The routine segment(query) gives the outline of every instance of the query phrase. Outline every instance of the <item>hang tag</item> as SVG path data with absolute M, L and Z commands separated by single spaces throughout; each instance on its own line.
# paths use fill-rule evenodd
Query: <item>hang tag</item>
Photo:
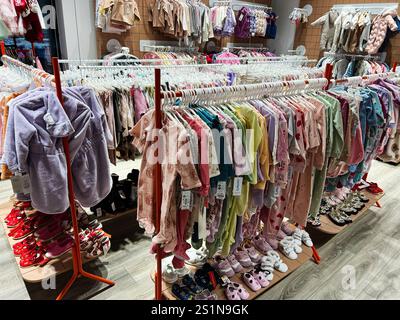
M 22 177 L 20 176 L 15 176 L 11 177 L 11 180 L 13 191 L 15 194 L 19 193 L 23 193 L 23 188 Z
M 114 201 L 113 203 L 112 201 L 111 206 L 112 211 L 116 211 L 116 207 Z
M 22 187 L 22 192 L 25 194 L 30 194 L 31 192 L 31 187 L 30 178 L 29 174 L 26 174 L 21 177 Z
M 223 200 L 225 199 L 226 195 L 226 182 L 224 181 L 219 181 L 217 185 L 216 199 Z
M 102 217 L 103 213 L 101 208 L 97 208 L 96 211 L 97 218 L 98 217 Z
M 193 204 L 192 199 L 192 195 L 191 191 L 182 191 L 181 209 L 182 210 L 187 210 L 191 211 L 192 209 Z
M 244 16 L 245 15 L 241 14 L 240 15 L 238 19 L 240 22 L 243 20 Z
M 226 286 L 231 283 L 230 279 L 225 275 L 221 277 L 222 282 L 223 282 L 222 286 Z
M 53 117 L 50 113 L 46 113 L 43 117 L 44 121 L 49 125 L 54 125 L 55 123 L 55 121 Z
M 243 177 L 236 177 L 234 178 L 233 187 L 233 196 L 237 197 L 241 196 L 242 192 Z

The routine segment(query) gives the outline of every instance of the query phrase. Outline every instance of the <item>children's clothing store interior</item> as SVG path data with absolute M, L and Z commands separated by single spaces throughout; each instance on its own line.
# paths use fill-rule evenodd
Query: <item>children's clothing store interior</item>
M 120 0 L 24 1 L 0 0 L 0 131 L 1 182 L 0 191 L 0 299 L 194 300 L 351 299 L 400 299 L 400 276 L 394 271 L 400 262 L 399 219 L 400 137 L 400 32 L 399 3 L 382 1 L 288 0 L 241 1 L 233 0 Z M 343 288 L 343 270 L 350 267 L 356 272 L 357 286 Z

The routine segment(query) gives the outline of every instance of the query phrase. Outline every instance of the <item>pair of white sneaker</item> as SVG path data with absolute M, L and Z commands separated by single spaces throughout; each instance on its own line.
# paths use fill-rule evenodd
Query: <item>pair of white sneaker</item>
M 288 271 L 288 267 L 287 266 L 282 260 L 278 252 L 277 252 L 273 250 L 269 250 L 266 255 L 261 258 L 261 269 L 267 273 L 267 279 L 268 281 L 272 281 L 273 277 L 273 272 L 274 270 L 278 270 L 280 272 L 284 273 Z
M 191 265 L 197 267 L 201 267 L 207 262 L 208 256 L 208 249 L 205 247 L 201 247 L 199 250 L 191 249 L 187 251 L 187 253 L 190 258 L 191 259 L 185 262 L 189 265 Z
M 304 230 L 297 228 L 296 228 L 292 235 L 292 236 L 295 240 L 295 241 L 300 247 L 302 244 L 302 243 L 308 247 L 312 247 L 313 245 L 313 243 L 309 234 L 309 233 Z
M 185 266 L 184 267 L 180 269 L 176 269 L 170 264 L 168 264 L 166 268 L 164 270 L 162 274 L 162 277 L 164 281 L 170 284 L 172 284 L 178 281 L 179 279 L 184 277 L 185 275 L 190 274 L 190 270 Z
M 298 258 L 298 254 L 302 253 L 301 243 L 300 242 L 300 246 L 293 236 L 288 236 L 286 237 L 280 241 L 279 246 L 280 249 L 284 255 L 288 258 L 292 260 L 296 260 Z

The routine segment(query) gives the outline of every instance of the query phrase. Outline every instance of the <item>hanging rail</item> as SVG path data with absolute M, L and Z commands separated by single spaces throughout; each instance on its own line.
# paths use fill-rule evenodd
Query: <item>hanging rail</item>
M 113 63 L 120 63 L 149 62 L 172 62 L 187 61 L 185 62 L 191 61 L 195 61 L 195 59 L 193 58 L 178 58 L 176 59 L 111 59 L 107 60 L 101 59 L 89 59 L 83 60 L 85 59 L 77 60 L 69 60 L 67 59 L 59 60 L 60 65 L 61 64 L 91 64 L 108 62 Z

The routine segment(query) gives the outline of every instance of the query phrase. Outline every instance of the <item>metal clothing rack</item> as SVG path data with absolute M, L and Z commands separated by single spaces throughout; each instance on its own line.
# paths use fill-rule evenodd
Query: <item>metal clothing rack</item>
M 148 48 L 152 49 L 147 51 L 162 52 L 166 52 L 164 53 L 173 52 L 192 52 L 196 53 L 200 50 L 198 48 L 190 47 L 171 46 L 153 45 L 143 45 L 144 50 L 145 49 Z
M 243 7 L 248 7 L 267 11 L 268 10 L 272 10 L 272 7 L 270 7 L 267 5 L 256 3 L 249 2 L 237 0 L 224 1 L 218 0 L 213 0 L 215 1 L 210 1 L 210 7 L 215 6 L 220 4 L 218 3 L 224 3 L 228 2 L 228 6 L 229 4 L 231 6 L 233 10 L 239 10 Z
M 100 59 L 91 59 L 71 60 L 67 59 L 59 60 L 60 65 L 61 64 L 81 65 L 94 64 L 102 64 L 105 62 L 109 62 L 113 64 L 118 63 L 132 63 L 136 62 L 143 63 L 147 63 L 168 62 L 190 62 L 195 60 L 192 58 L 178 58 L 176 59 L 113 59 L 108 60 Z
M 74 193 L 70 151 L 68 137 L 64 137 L 62 140 L 63 147 L 66 159 L 67 167 L 68 195 L 70 207 L 73 230 L 74 246 L 72 247 L 73 275 L 65 287 L 59 294 L 56 299 L 59 300 L 63 299 L 71 287 L 78 277 L 83 277 L 102 282 L 111 285 L 116 284 L 112 281 L 87 272 L 83 268 L 83 264 L 80 247 L 79 228 L 76 210 Z M 52 61 L 54 76 L 43 71 L 27 65 L 17 60 L 4 55 L 2 59 L 5 65 L 14 65 L 20 69 L 34 77 L 42 78 L 50 82 L 55 88 L 60 104 L 64 107 L 63 101 L 61 80 L 60 75 L 60 67 L 58 57 L 53 57 Z
M 359 3 L 355 4 L 337 4 L 333 5 L 332 9 L 333 9 L 339 12 L 339 13 L 343 11 L 366 11 L 374 15 L 378 15 L 388 9 L 392 9 L 397 10 L 399 5 L 398 3 Z
M 155 69 L 155 121 L 156 129 L 162 129 L 162 99 L 169 99 L 172 97 L 185 97 L 189 96 L 196 97 L 203 95 L 223 93 L 229 92 L 232 95 L 238 95 L 242 97 L 244 92 L 247 93 L 247 97 L 255 98 L 254 92 L 258 92 L 260 96 L 264 96 L 269 93 L 275 91 L 279 88 L 286 87 L 298 90 L 303 89 L 310 85 L 314 86 L 317 84 L 321 89 L 325 90 L 329 89 L 331 84 L 354 83 L 355 78 L 359 81 L 359 77 L 353 77 L 332 82 L 332 74 L 333 66 L 328 64 L 325 74 L 325 78 L 305 80 L 281 81 L 270 83 L 265 83 L 246 85 L 242 85 L 227 87 L 206 88 L 190 90 L 184 90 L 176 92 L 171 91 L 161 92 L 161 70 L 158 68 Z M 155 234 L 159 233 L 160 229 L 161 213 L 162 185 L 161 163 L 158 161 L 155 168 L 155 206 L 156 210 L 155 215 Z M 163 256 L 161 247 L 157 245 L 156 256 L 155 293 L 156 300 L 162 300 L 162 262 Z M 396 74 L 392 73 L 387 73 L 362 77 L 362 80 L 369 80 L 383 78 L 387 78 Z M 319 264 L 321 259 L 315 247 L 312 248 L 314 260 Z M 299 227 L 304 229 L 304 225 Z M 394 67 L 398 66 L 395 63 Z
M 285 88 L 286 95 L 292 89 L 294 93 L 299 90 L 309 88 L 314 90 L 318 88 L 325 88 L 328 84 L 328 80 L 323 78 L 304 80 L 282 81 L 243 85 L 185 90 L 177 91 L 161 91 L 161 69 L 156 67 L 155 72 L 155 129 L 162 129 L 162 100 L 179 97 L 185 98 L 188 97 L 194 97 L 198 98 L 202 96 L 212 95 L 217 96 L 223 93 L 229 93 L 230 97 L 239 97 L 243 100 L 249 99 L 253 99 L 257 96 L 261 98 L 269 94 L 274 94 L 280 89 Z M 154 193 L 155 195 L 155 234 L 159 233 L 160 229 L 162 192 L 162 179 L 161 164 L 159 160 L 156 164 L 154 173 L 155 181 Z M 155 288 L 155 300 L 162 300 L 162 258 L 163 260 L 162 248 L 158 245 L 156 251 L 156 259 Z M 314 260 L 319 264 L 320 258 L 316 249 L 312 247 Z

